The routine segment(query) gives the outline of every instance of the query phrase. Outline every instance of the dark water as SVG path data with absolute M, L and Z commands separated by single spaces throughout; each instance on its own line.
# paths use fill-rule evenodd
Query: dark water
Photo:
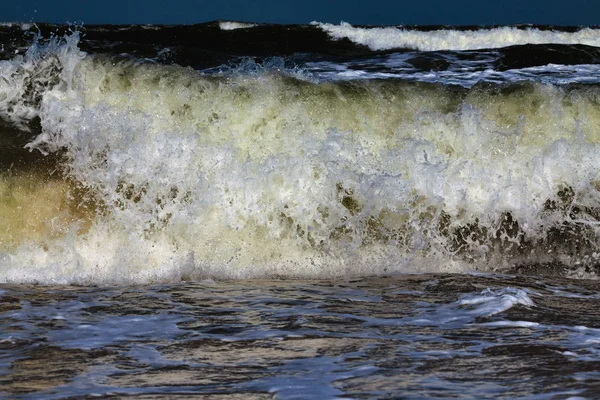
M 190 26 L 75 26 L 0 24 L 0 393 L 9 398 L 83 398 L 102 397 L 235 399 L 408 398 L 462 398 L 591 399 L 600 397 L 600 321 L 598 317 L 600 254 L 600 30 L 593 27 L 514 26 L 510 27 L 354 27 L 347 24 L 272 25 L 220 21 Z
M 413 26 L 383 27 L 354 27 L 355 30 L 364 30 L 363 40 L 329 34 L 337 27 L 327 28 L 327 24 L 297 25 L 249 24 L 218 21 L 201 24 L 168 26 L 160 25 L 133 25 L 129 26 L 99 25 L 6 24 L 0 27 L 0 55 L 9 59 L 18 51 L 23 52 L 29 48 L 35 35 L 47 38 L 53 35 L 60 36 L 76 31 L 81 32 L 82 39 L 78 46 L 82 51 L 93 54 L 125 55 L 167 64 L 173 63 L 199 70 L 221 70 L 250 58 L 259 63 L 280 56 L 287 67 L 298 66 L 306 70 L 313 70 L 334 80 L 336 75 L 323 74 L 329 72 L 340 74 L 340 67 L 367 73 L 368 78 L 400 76 L 405 79 L 423 72 L 451 72 L 455 73 L 496 71 L 495 80 L 502 83 L 510 76 L 507 72 L 531 67 L 600 65 L 599 35 L 597 27 L 574 27 L 527 25 L 503 26 Z M 540 78 L 540 73 L 520 76 L 520 79 Z M 472 84 L 478 79 L 471 79 L 462 84 Z M 397 30 L 378 32 L 378 29 Z M 488 78 L 480 75 L 479 80 Z
M 21 398 L 52 398 L 96 396 L 147 398 L 172 397 L 227 398 L 406 398 L 595 398 L 600 395 L 598 384 L 600 361 L 600 315 L 598 311 L 598 282 L 516 276 L 438 275 L 410 275 L 401 277 L 327 281 L 271 281 L 203 282 L 184 284 L 117 288 L 2 286 L 1 386 L 4 394 Z

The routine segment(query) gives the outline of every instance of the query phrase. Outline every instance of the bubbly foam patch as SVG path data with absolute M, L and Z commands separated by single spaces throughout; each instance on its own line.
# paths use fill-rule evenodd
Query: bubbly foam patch
M 0 108 L 2 117 L 23 125 L 33 116 L 40 119 L 41 133 L 27 146 L 34 151 L 64 152 L 63 174 L 84 196 L 94 213 L 82 230 L 85 214 L 68 223 L 75 227 L 41 239 L 32 232 L 0 250 L 0 280 L 18 282 L 89 283 L 148 283 L 212 277 L 223 278 L 298 277 L 307 278 L 376 275 L 407 272 L 449 272 L 510 266 L 516 262 L 578 262 L 597 248 L 596 230 L 600 224 L 599 184 L 600 151 L 598 91 L 597 87 L 562 87 L 531 83 L 503 87 L 480 85 L 470 89 L 401 81 L 314 83 L 274 71 L 205 76 L 186 68 L 82 54 L 77 48 L 76 35 L 33 48 L 25 56 L 0 64 L 0 73 L 13 79 L 0 88 L 0 95 L 23 107 Z M 29 92 L 35 101 L 24 101 Z
M 584 28 L 576 32 L 565 32 L 541 30 L 534 28 L 521 29 L 510 27 L 503 27 L 488 29 L 481 29 L 474 31 L 440 30 L 425 32 L 393 27 L 367 28 L 354 27 L 347 23 L 343 22 L 338 25 L 326 23 L 313 22 L 312 24 L 318 26 L 334 39 L 346 38 L 357 44 L 368 46 L 373 51 L 405 48 L 426 51 L 453 50 L 471 50 L 506 47 L 514 45 L 535 44 L 580 44 L 600 47 L 600 29 Z

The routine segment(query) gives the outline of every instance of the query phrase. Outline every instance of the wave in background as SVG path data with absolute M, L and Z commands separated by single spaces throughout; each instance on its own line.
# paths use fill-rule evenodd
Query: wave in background
M 561 31 L 553 29 L 540 29 L 533 27 L 520 28 L 516 27 L 506 27 L 484 28 L 473 30 L 459 30 L 450 28 L 427 31 L 422 31 L 400 27 L 356 27 L 344 22 L 338 25 L 326 23 L 313 22 L 312 24 L 319 27 L 334 39 L 346 38 L 357 44 L 364 45 L 375 51 L 395 49 L 413 49 L 421 51 L 458 50 L 473 50 L 499 48 L 517 45 L 534 44 L 560 44 L 573 45 L 577 44 L 600 47 L 600 29 L 588 28 L 581 28 L 575 31 Z

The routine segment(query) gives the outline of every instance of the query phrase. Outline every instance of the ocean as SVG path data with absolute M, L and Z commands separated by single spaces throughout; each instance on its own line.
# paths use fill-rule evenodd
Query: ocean
M 147 399 L 168 398 L 228 399 L 429 398 L 591 399 L 600 397 L 600 72 L 600 28 L 543 26 L 359 26 L 314 22 L 304 25 L 280 25 L 225 21 L 193 25 L 67 25 L 0 23 L 0 395 L 12 398 L 45 399 L 102 397 Z

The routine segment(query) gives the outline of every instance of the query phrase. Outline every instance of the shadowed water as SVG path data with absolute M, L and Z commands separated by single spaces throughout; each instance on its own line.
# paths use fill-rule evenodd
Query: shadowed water
M 392 278 L 376 278 L 351 281 L 209 281 L 185 284 L 115 288 L 27 286 L 2 285 L 0 324 L 0 390 L 7 396 L 42 399 L 95 396 L 154 398 L 165 396 L 208 399 L 231 398 L 392 398 L 566 398 L 573 396 L 596 398 L 600 393 L 600 313 L 597 307 L 599 282 L 501 275 L 411 275 Z

